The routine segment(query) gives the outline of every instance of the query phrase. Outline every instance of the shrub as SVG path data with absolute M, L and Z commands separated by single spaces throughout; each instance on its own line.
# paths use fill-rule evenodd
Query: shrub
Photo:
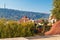
M 35 23 L 28 22 L 30 23 L 26 23 L 18 24 L 17 21 L 8 21 L 8 23 L 4 23 L 3 21 L 0 21 L 0 38 L 5 38 L 18 37 L 22 37 L 33 36 L 34 34 L 34 32 L 30 30 L 34 27 L 35 27 L 34 24 Z

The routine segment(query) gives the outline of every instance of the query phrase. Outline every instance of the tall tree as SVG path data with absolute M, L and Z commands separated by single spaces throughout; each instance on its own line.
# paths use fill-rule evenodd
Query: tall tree
M 60 0 L 53 0 L 53 8 L 52 13 L 53 15 L 51 16 L 55 16 L 57 20 L 60 20 Z

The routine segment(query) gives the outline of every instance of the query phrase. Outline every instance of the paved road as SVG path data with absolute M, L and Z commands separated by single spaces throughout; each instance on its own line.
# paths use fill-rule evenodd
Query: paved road
M 54 35 L 52 36 L 42 36 L 38 37 L 37 35 L 37 37 L 27 38 L 30 40 L 60 40 L 60 35 Z
M 30 37 L 24 37 L 16 38 L 12 38 L 0 39 L 1 40 L 60 40 L 60 35 L 55 35 L 51 36 L 42 36 Z
M 19 37 L 21 38 L 12 38 L 0 39 L 1 40 L 29 40 L 23 37 Z

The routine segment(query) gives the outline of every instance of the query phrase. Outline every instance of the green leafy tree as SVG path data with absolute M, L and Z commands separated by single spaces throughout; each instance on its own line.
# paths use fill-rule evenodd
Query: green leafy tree
M 53 15 L 51 16 L 55 16 L 57 20 L 60 20 L 60 0 L 53 0 L 53 8 L 52 13 Z

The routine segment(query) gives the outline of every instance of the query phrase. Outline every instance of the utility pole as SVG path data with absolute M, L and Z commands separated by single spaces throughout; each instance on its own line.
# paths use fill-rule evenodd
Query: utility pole
M 4 8 L 6 8 L 6 4 L 4 2 Z

